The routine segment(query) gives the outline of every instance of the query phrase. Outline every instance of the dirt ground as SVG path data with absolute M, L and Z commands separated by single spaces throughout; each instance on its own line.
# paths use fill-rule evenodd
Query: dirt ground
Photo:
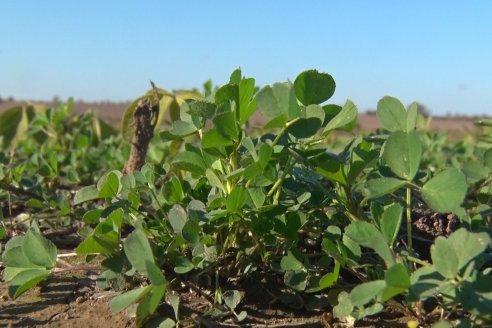
M 230 328 L 245 327 L 294 328 L 315 328 L 319 327 L 332 328 L 359 327 L 407 327 L 407 322 L 415 319 L 411 314 L 402 312 L 400 308 L 390 304 L 384 312 L 356 323 L 335 320 L 331 312 L 331 307 L 324 303 L 308 305 L 300 296 L 290 302 L 291 306 L 287 306 L 278 288 L 279 284 L 274 276 L 261 274 L 234 286 L 244 296 L 236 312 L 247 311 L 247 318 L 240 323 L 233 323 L 231 314 L 211 311 L 215 308 L 220 309 L 220 305 L 213 307 L 213 289 L 203 284 L 198 284 L 191 279 L 184 278 L 168 287 L 168 293 L 177 293 L 180 298 L 179 315 L 180 327 Z M 105 291 L 96 286 L 99 259 L 95 259 L 91 270 L 56 273 L 15 300 L 8 297 L 8 286 L 5 282 L 0 282 L 0 327 L 73 327 L 77 328 L 110 326 L 114 328 L 135 327 L 135 321 L 127 311 L 112 313 L 109 307 L 109 301 L 117 293 L 112 290 Z M 74 235 L 59 236 L 55 232 L 44 234 L 56 244 L 60 251 L 58 267 L 73 267 L 87 266 L 83 257 L 70 253 L 73 247 L 67 247 L 66 242 L 75 240 Z M 174 311 L 170 305 L 164 304 L 158 308 L 158 318 L 174 318 Z M 158 323 L 153 325 L 151 320 L 146 327 L 158 327 Z M 0 278 L 3 274 L 3 268 L 0 262 Z
M 135 326 L 134 320 L 124 311 L 113 315 L 109 308 L 109 300 L 115 293 L 102 291 L 95 288 L 93 277 L 58 275 L 50 278 L 39 286 L 32 289 L 14 301 L 7 296 L 7 287 L 4 283 L 0 284 L 1 299 L 0 304 L 0 327 L 73 327 L 77 328 L 110 326 L 114 328 L 123 328 Z M 319 311 L 293 310 L 278 304 L 271 303 L 271 298 L 263 299 L 266 303 L 258 300 L 258 294 L 250 296 L 239 309 L 247 311 L 248 315 L 244 321 L 239 324 L 228 322 L 221 323 L 203 314 L 211 307 L 209 302 L 192 290 L 184 291 L 180 290 L 181 303 L 180 308 L 180 327 L 233 328 L 239 327 L 310 328 L 325 327 L 332 328 L 355 327 L 407 327 L 407 322 L 413 318 L 391 310 L 374 317 L 369 317 L 356 324 L 346 322 L 334 321 L 331 312 Z M 163 305 L 157 310 L 162 317 L 175 318 L 170 305 Z M 154 327 L 151 320 L 148 326 Z
M 34 288 L 14 301 L 7 296 L 7 288 L 4 283 L 0 284 L 0 292 L 2 299 L 0 303 L 0 327 L 103 327 L 109 324 L 113 327 L 132 327 L 132 321 L 123 313 L 111 314 L 108 303 L 109 298 L 96 292 L 91 279 L 83 276 L 63 275 L 57 275 L 44 282 L 39 286 Z

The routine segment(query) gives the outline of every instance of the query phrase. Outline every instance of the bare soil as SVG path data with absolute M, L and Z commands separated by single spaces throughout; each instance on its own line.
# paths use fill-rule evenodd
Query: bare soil
M 16 300 L 9 299 L 7 295 L 7 287 L 5 283 L 0 284 L 0 291 L 2 298 L 0 305 L 0 327 L 101 327 L 110 326 L 114 328 L 134 327 L 135 323 L 125 311 L 114 314 L 109 310 L 109 300 L 114 293 L 101 291 L 96 288 L 92 277 L 65 275 L 56 275 L 24 294 Z M 208 300 L 193 290 L 180 290 L 181 303 L 180 308 L 181 327 L 269 327 L 282 328 L 301 327 L 305 328 L 324 327 L 340 328 L 345 327 L 407 327 L 407 322 L 415 319 L 390 307 L 383 313 L 377 316 L 367 318 L 356 324 L 334 320 L 330 310 L 320 311 L 293 310 L 276 303 L 273 297 L 257 299 L 264 296 L 260 291 L 254 292 L 243 301 L 238 311 L 247 311 L 248 315 L 242 323 L 234 323 L 226 317 L 213 317 L 203 314 L 208 311 L 211 305 Z M 174 318 L 173 311 L 169 305 L 163 305 L 158 310 L 159 314 L 164 317 Z
M 248 315 L 246 319 L 240 323 L 235 323 L 231 315 L 209 313 L 213 306 L 213 288 L 207 284 L 194 282 L 190 279 L 172 284 L 170 293 L 178 293 L 180 297 L 180 323 L 182 327 L 307 327 L 330 327 L 334 328 L 351 327 L 407 327 L 407 322 L 415 319 L 408 313 L 404 313 L 397 307 L 389 305 L 384 312 L 356 323 L 339 321 L 334 319 L 329 305 L 315 306 L 308 310 L 305 302 L 300 296 L 296 296 L 287 304 L 275 282 L 278 277 L 266 276 L 257 276 L 239 283 L 234 283 L 234 287 L 244 296 L 236 312 L 246 311 Z M 110 326 L 114 328 L 135 327 L 135 322 L 127 312 L 112 313 L 109 308 L 109 301 L 115 292 L 102 290 L 95 286 L 98 273 L 96 269 L 72 273 L 57 273 L 36 287 L 30 290 L 15 300 L 9 299 L 7 283 L 0 283 L 0 327 L 99 327 Z M 68 235 L 66 231 L 56 232 L 45 231 L 45 236 L 54 241 L 63 253 L 74 247 L 70 244 L 79 238 L 74 234 Z M 61 257 L 60 266 L 76 266 L 85 265 L 83 257 Z M 160 317 L 175 318 L 170 305 L 164 304 L 158 310 Z M 0 277 L 3 272 L 0 265 Z
M 93 280 L 87 277 L 71 275 L 56 275 L 34 288 L 15 300 L 9 300 L 7 287 L 5 283 L 0 284 L 0 293 L 2 297 L 0 304 L 0 327 L 102 327 L 110 325 L 114 327 L 132 327 L 132 321 L 123 313 L 112 314 L 108 305 L 109 299 L 97 294 L 95 290 Z

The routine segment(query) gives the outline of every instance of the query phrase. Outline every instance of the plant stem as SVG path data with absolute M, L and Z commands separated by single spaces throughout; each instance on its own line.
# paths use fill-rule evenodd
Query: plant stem
M 431 264 L 427 262 L 417 258 L 410 255 L 407 255 L 406 258 L 412 262 L 419 264 L 423 266 L 428 266 Z
M 407 185 L 406 190 L 406 211 L 407 231 L 407 249 L 410 253 L 412 250 L 412 233 L 411 204 L 411 190 L 410 186 Z
M 291 125 L 300 120 L 300 117 L 298 117 L 286 123 L 279 132 L 275 139 L 273 140 L 272 145 L 273 146 L 275 146 L 280 140 L 285 133 L 286 131 Z
M 52 272 L 55 273 L 67 272 L 86 271 L 99 271 L 101 270 L 100 266 L 92 265 L 87 265 L 83 266 L 68 267 L 60 268 L 54 268 Z
M 293 164 L 292 157 L 289 157 L 289 158 L 283 172 L 281 177 L 277 180 L 267 194 L 267 198 L 272 196 L 277 190 L 281 185 L 285 178 L 290 172 L 291 168 L 292 170 Z

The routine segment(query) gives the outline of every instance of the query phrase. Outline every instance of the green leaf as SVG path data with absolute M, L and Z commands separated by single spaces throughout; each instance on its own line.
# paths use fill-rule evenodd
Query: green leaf
M 214 127 L 221 136 L 226 140 L 231 139 L 236 140 L 239 134 L 239 130 L 236 121 L 236 113 L 232 110 L 234 110 L 234 103 L 228 102 L 221 106 L 222 112 L 216 115 L 213 119 Z
M 148 275 L 149 278 L 152 285 L 157 286 L 162 286 L 167 284 L 167 282 L 161 270 L 157 267 L 155 263 L 151 261 L 147 261 L 145 262 Z
M 197 132 L 198 130 L 196 126 L 193 123 L 181 121 L 182 120 L 178 120 L 173 122 L 171 127 L 168 131 L 164 131 L 160 132 L 160 137 L 166 140 L 172 140 L 185 137 L 193 134 Z
M 407 113 L 406 129 L 405 131 L 409 132 L 416 129 L 418 113 L 418 104 L 414 101 L 410 106 Z
M 99 141 L 105 140 L 109 138 L 110 137 L 118 135 L 118 131 L 112 126 L 105 121 L 101 119 L 96 116 L 94 116 L 92 122 L 92 126 L 96 136 Z
M 176 259 L 176 264 L 174 268 L 174 271 L 179 274 L 184 274 L 189 272 L 194 269 L 194 265 L 193 264 L 189 259 L 183 256 L 181 256 Z
M 453 326 L 447 321 L 442 320 L 432 325 L 432 328 L 452 328 Z
M 272 156 L 273 150 L 271 146 L 267 144 L 262 144 L 260 147 L 258 154 L 258 163 L 262 166 L 260 167 L 265 168 L 270 160 Z
M 367 166 L 371 164 L 374 160 L 378 158 L 379 152 L 373 149 L 371 145 L 365 141 L 362 141 L 357 147 L 353 149 L 350 155 L 350 160 L 348 168 L 347 177 L 349 183 L 351 184 L 355 183 L 360 175 Z
M 212 119 L 215 115 L 217 109 L 217 105 L 213 103 L 206 101 L 200 100 L 196 100 L 189 103 L 188 104 L 189 108 L 188 113 L 192 115 L 208 119 Z
M 98 224 L 102 213 L 103 213 L 103 210 L 101 209 L 96 209 L 92 210 L 86 211 L 82 219 L 82 221 L 86 224 Z
M 185 151 L 178 153 L 175 157 L 173 161 L 173 165 L 177 168 L 183 170 L 188 171 L 195 175 L 199 176 L 203 176 L 207 167 L 202 156 L 194 152 L 190 151 Z
M 212 169 L 207 169 L 205 173 L 208 180 L 211 186 L 213 186 L 217 188 L 223 192 L 225 194 L 226 192 L 225 188 L 220 179 Z
M 99 193 L 98 189 L 94 186 L 86 186 L 77 191 L 74 198 L 74 205 L 77 205 L 87 201 L 93 200 L 99 198 Z
M 488 248 L 491 243 L 491 239 L 488 233 L 484 232 L 476 233 L 468 232 L 465 228 L 461 228 L 451 234 L 448 238 L 449 242 L 453 248 L 459 262 L 459 268 L 461 269 L 466 265 L 473 259 L 482 253 Z
M 405 266 L 401 263 L 397 263 L 389 268 L 385 273 L 385 280 L 388 286 L 397 287 L 403 289 L 408 289 L 411 285 L 410 278 L 407 270 Z
M 215 102 L 218 106 L 226 102 L 232 101 L 236 103 L 237 105 L 239 102 L 239 89 L 237 84 L 233 83 L 229 83 L 221 87 L 216 91 L 215 96 Z
M 241 322 L 242 321 L 245 319 L 246 319 L 247 315 L 248 315 L 246 311 L 242 311 L 236 315 L 236 318 L 237 322 Z
M 220 134 L 218 130 L 214 128 L 212 128 L 204 133 L 202 137 L 201 144 L 201 145 L 203 149 L 214 148 L 229 146 L 233 145 L 233 141 L 227 137 L 226 137 L 221 134 Z
M 242 72 L 240 68 L 238 68 L 232 72 L 230 76 L 230 83 L 233 84 L 239 84 L 241 80 L 242 76 Z
M 342 291 L 338 296 L 338 303 L 333 309 L 333 313 L 336 318 L 343 318 L 347 317 L 351 315 L 353 310 L 354 310 L 354 306 L 351 301 L 351 298 L 348 292 Z
M 26 112 L 26 108 L 19 106 L 7 110 L 0 114 L 0 139 L 2 143 L 1 145 L 3 149 L 10 149 L 14 147 L 19 141 L 25 139 L 27 135 L 28 123 L 28 116 Z M 27 110 L 33 111 L 33 107 L 29 107 Z
M 138 302 L 135 313 L 136 320 L 136 327 L 143 327 L 145 323 L 151 314 L 151 300 L 152 296 L 151 294 L 147 294 L 142 300 Z
M 296 97 L 300 102 L 306 106 L 313 104 L 320 104 L 332 97 L 335 91 L 336 85 L 332 76 L 326 73 L 321 73 L 316 70 L 307 70 L 298 75 L 294 83 Z
M 265 193 L 262 188 L 248 188 L 248 193 L 250 198 L 253 203 L 253 206 L 257 209 L 264 205 L 264 204 L 266 197 Z
M 425 183 L 422 189 L 422 197 L 433 210 L 440 212 L 452 212 L 458 208 L 464 200 L 467 190 L 467 184 L 464 176 L 458 169 L 450 168 L 439 173 L 434 177 Z
M 301 260 L 298 258 L 300 254 L 297 254 L 297 256 L 291 251 L 287 251 L 287 255 L 283 256 L 280 263 L 280 267 L 285 271 L 292 270 L 299 270 L 303 268 L 304 266 Z
M 170 179 L 164 185 L 162 190 L 163 194 L 163 195 L 169 202 L 174 203 L 179 203 L 183 200 L 185 196 L 184 194 L 183 187 L 180 181 L 176 176 L 177 175 L 172 174 Z
M 51 274 L 51 270 L 35 269 L 27 269 L 29 270 L 24 270 L 20 272 L 10 281 L 9 286 L 9 293 L 14 300 L 31 288 L 35 286 L 40 282 L 45 279 Z
M 489 175 L 491 170 L 480 162 L 475 160 L 469 160 L 465 162 L 464 162 L 462 166 L 462 170 L 463 172 L 466 176 L 468 181 L 471 183 L 477 182 L 479 180 L 484 179 Z
M 476 120 L 474 123 L 475 125 L 488 127 L 492 127 L 492 119 L 479 119 L 481 120 Z
M 255 80 L 252 78 L 247 78 L 243 79 L 239 82 L 239 124 L 241 125 L 245 123 L 251 116 L 255 112 L 256 108 L 256 100 L 252 99 L 255 92 Z
M 330 154 L 323 154 L 319 156 L 312 161 L 315 166 L 315 169 L 317 173 L 331 181 L 340 183 L 344 185 L 348 182 L 345 175 L 343 163 L 337 157 Z
M 376 280 L 360 284 L 353 288 L 350 294 L 350 299 L 352 304 L 356 307 L 362 308 L 363 307 L 372 300 L 376 298 L 383 290 L 386 286 L 386 282 L 383 280 Z
M 492 170 L 492 148 L 488 150 L 483 154 L 484 162 L 485 166 Z
M 433 263 L 437 271 L 443 276 L 450 279 L 455 278 L 459 271 L 459 261 L 454 251 L 454 249 L 450 241 L 442 236 L 439 236 L 431 247 L 431 255 Z
M 110 305 L 110 309 L 113 313 L 118 312 L 123 310 L 132 304 L 135 303 L 141 299 L 146 295 L 152 290 L 152 286 L 150 285 L 148 286 L 131 290 L 127 292 L 121 294 L 112 298 L 109 304 Z
M 288 118 L 286 114 L 282 114 L 282 115 L 270 120 L 267 124 L 262 127 L 265 129 L 271 129 L 280 128 L 286 126 L 288 122 Z
M 181 205 L 175 204 L 170 210 L 168 214 L 168 219 L 175 233 L 180 234 L 182 231 L 184 226 L 188 219 L 186 212 L 183 207 L 179 206 Z
M 326 274 L 321 278 L 317 287 L 311 288 L 305 291 L 308 293 L 312 293 L 321 291 L 332 286 L 338 281 L 340 269 L 340 264 L 339 262 L 335 260 L 335 262 L 334 271 Z
M 297 138 L 308 138 L 316 134 L 320 129 L 322 125 L 324 120 L 325 114 L 324 110 L 318 105 L 310 105 L 306 107 L 301 109 L 300 120 L 296 121 L 296 122 L 289 126 L 288 131 Z
M 188 220 L 183 227 L 181 233 L 183 237 L 189 244 L 194 245 L 194 246 L 199 244 L 200 242 L 200 231 L 201 231 L 199 226 L 198 223 L 192 220 Z
M 5 239 L 8 236 L 7 231 L 4 225 L 2 224 L 0 224 L 0 241 Z M 3 216 L 0 212 L 0 220 L 3 220 Z M 0 253 L 1 251 L 1 246 L 0 248 Z
M 30 229 L 23 238 L 22 243 L 23 251 L 24 253 L 31 263 L 35 264 L 35 265 L 47 268 L 52 268 L 56 265 L 57 250 L 55 245 L 49 240 L 45 238 L 41 235 L 34 232 Z
M 241 300 L 241 294 L 236 290 L 228 290 L 221 294 L 224 301 L 224 302 L 229 309 L 234 310 L 240 302 Z
M 284 281 L 285 285 L 297 291 L 304 291 L 306 288 L 308 281 L 308 273 L 302 270 L 289 270 L 285 272 L 284 277 Z
M 33 199 L 29 199 L 25 204 L 27 204 L 25 205 L 31 208 L 38 209 L 38 210 L 43 209 L 45 205 L 44 206 L 43 202 L 38 199 L 32 198 Z
M 341 110 L 334 118 L 329 121 L 324 130 L 322 134 L 327 134 L 328 132 L 345 126 L 355 120 L 357 116 L 357 108 L 353 102 L 348 99 Z
M 169 293 L 167 297 L 169 303 L 173 309 L 174 315 L 176 320 L 179 320 L 179 315 L 178 317 L 179 309 L 180 297 L 177 295 Z
M 113 171 L 102 177 L 98 182 L 97 188 L 99 191 L 98 198 L 110 198 L 114 197 L 118 194 L 121 189 L 121 185 L 120 180 L 121 173 L 115 173 L 118 171 Z
M 124 217 L 124 213 L 122 208 L 118 208 L 112 211 L 104 220 L 98 223 L 92 234 L 81 243 L 79 245 L 76 249 L 77 254 L 92 254 L 96 253 L 107 254 L 111 254 L 119 251 L 119 243 L 121 228 Z
M 407 291 L 411 287 L 410 277 L 405 267 L 402 263 L 396 263 L 385 272 L 385 276 L 386 286 L 383 291 L 381 297 L 381 301 L 384 302 L 392 298 L 397 295 Z
M 238 212 L 245 205 L 247 196 L 247 192 L 245 188 L 239 186 L 234 188 L 228 196 L 226 202 L 226 206 L 228 211 L 231 212 Z
M 127 257 L 131 264 L 134 269 L 142 273 L 147 273 L 147 267 L 146 262 L 154 263 L 154 258 L 152 250 L 150 244 L 146 235 L 142 230 L 137 228 L 127 237 L 123 245 L 124 250 Z
M 385 208 L 380 221 L 381 231 L 389 246 L 392 246 L 395 241 L 399 231 L 401 225 L 403 208 L 399 204 L 396 203 L 389 205 Z
M 436 268 L 432 265 L 427 265 L 429 266 L 424 266 L 414 271 L 411 276 L 411 285 L 407 299 L 412 302 L 420 300 L 424 301 L 430 297 L 437 295 L 442 291 L 446 289 L 451 286 L 450 281 L 446 279 L 436 271 Z
M 385 262 L 387 267 L 394 265 L 395 261 L 383 235 L 379 232 L 375 226 L 367 222 L 359 221 L 350 224 L 345 230 L 345 235 L 360 245 L 366 247 L 373 249 Z
M 365 190 L 365 194 L 368 198 L 372 199 L 376 198 L 392 193 L 397 190 L 405 186 L 406 182 L 402 180 L 394 178 L 383 177 L 381 178 L 373 179 L 367 181 Z
M 160 303 L 166 292 L 167 285 L 158 285 L 158 286 L 154 286 L 150 295 L 149 302 L 149 310 L 150 314 L 153 314 L 157 309 Z
M 464 309 L 473 313 L 492 313 L 492 275 L 479 275 L 475 281 L 469 282 L 467 281 L 463 283 L 462 290 L 460 294 L 460 299 Z
M 260 90 L 256 96 L 257 106 L 262 115 L 270 121 L 277 118 L 284 116 L 286 121 L 295 118 L 299 116 L 299 109 L 291 83 L 277 83 L 272 86 L 267 86 Z
M 368 316 L 372 316 L 380 312 L 384 309 L 384 306 L 380 303 L 375 303 L 363 309 L 360 309 L 358 313 L 358 318 L 360 318 Z
M 393 131 L 407 131 L 407 113 L 404 106 L 397 98 L 386 96 L 381 99 L 378 103 L 377 110 L 377 115 L 378 119 L 382 125 L 386 130 Z
M 395 131 L 388 138 L 384 146 L 383 159 L 393 172 L 401 178 L 408 180 L 413 180 L 419 168 L 422 151 L 422 146 L 419 138 L 414 131 L 407 133 L 400 131 Z
M 253 142 L 252 138 L 248 136 L 245 137 L 241 139 L 241 145 L 245 147 L 252 157 L 254 161 L 257 161 L 258 159 L 257 153 L 255 148 L 255 144 Z
M 95 254 L 93 253 L 109 254 L 116 253 L 119 249 L 119 240 L 120 230 L 123 218 L 123 209 L 119 209 L 114 211 L 103 221 L 98 224 L 92 234 L 81 243 L 79 245 L 75 250 L 77 254 Z

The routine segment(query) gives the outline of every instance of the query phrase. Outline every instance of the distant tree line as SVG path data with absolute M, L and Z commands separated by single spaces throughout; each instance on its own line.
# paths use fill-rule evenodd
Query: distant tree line
M 10 96 L 6 98 L 3 98 L 1 95 L 0 97 L 0 103 L 7 102 L 11 102 L 15 101 L 14 97 Z

